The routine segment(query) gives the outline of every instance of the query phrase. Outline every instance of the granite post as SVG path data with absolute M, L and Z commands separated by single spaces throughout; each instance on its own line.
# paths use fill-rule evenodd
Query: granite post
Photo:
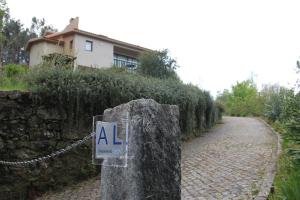
M 128 112 L 129 125 L 129 143 L 128 152 L 129 156 L 134 156 L 128 159 L 128 165 L 126 168 L 106 166 L 102 166 L 101 175 L 101 200 L 138 200 L 149 199 L 179 200 L 181 196 L 180 181 L 181 183 L 181 170 L 180 166 L 181 154 L 180 138 L 179 115 L 179 111 L 178 106 L 170 105 L 163 105 L 158 103 L 151 99 L 139 99 L 118 106 L 112 109 L 105 110 L 103 117 L 105 121 L 115 121 L 119 122 L 126 117 Z M 109 161 L 113 163 L 118 161 Z

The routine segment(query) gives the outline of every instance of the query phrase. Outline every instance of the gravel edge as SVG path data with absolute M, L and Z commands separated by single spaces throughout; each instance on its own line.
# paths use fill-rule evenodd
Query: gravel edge
M 278 163 L 277 162 L 281 153 L 282 149 L 281 147 L 282 139 L 279 133 L 274 130 L 266 121 L 260 118 L 255 118 L 258 120 L 262 122 L 267 127 L 271 130 L 271 134 L 276 138 L 276 146 L 273 151 L 272 154 L 272 156 L 271 165 L 267 168 L 266 173 L 264 177 L 264 179 L 261 185 L 260 190 L 258 194 L 254 199 L 257 200 L 266 200 L 270 194 L 274 179 L 275 175 L 276 175 L 277 167 Z

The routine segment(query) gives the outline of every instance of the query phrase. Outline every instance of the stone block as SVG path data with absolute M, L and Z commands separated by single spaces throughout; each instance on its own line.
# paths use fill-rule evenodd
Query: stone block
M 177 106 L 159 104 L 153 100 L 149 99 L 142 99 L 132 101 L 126 104 L 123 104 L 112 109 L 108 109 L 104 111 L 104 121 L 121 121 L 129 112 L 130 133 L 128 155 L 134 157 L 129 159 L 127 168 L 103 166 L 101 172 L 101 199 L 106 200 L 129 200 L 152 199 L 176 200 L 181 198 L 181 170 L 180 166 L 181 154 L 180 138 L 179 117 L 179 110 Z M 116 164 L 117 160 L 109 160 L 110 164 Z

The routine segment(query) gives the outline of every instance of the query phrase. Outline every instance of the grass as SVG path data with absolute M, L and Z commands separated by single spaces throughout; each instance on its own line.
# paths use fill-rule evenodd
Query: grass
M 278 167 L 276 175 L 274 181 L 273 186 L 274 184 L 274 189 L 273 193 L 271 193 L 268 199 L 271 200 L 300 200 L 300 165 L 294 162 L 293 161 L 291 157 L 288 153 L 288 149 L 292 147 L 295 148 L 295 144 L 293 141 L 287 140 L 284 136 L 282 146 L 283 150 L 278 162 Z M 272 124 L 272 125 L 277 131 L 279 130 L 285 132 L 279 124 Z
M 280 188 L 282 195 L 285 199 L 292 200 L 299 200 L 300 196 L 300 181 L 299 170 L 297 169 L 293 169 L 289 174 L 287 177 L 283 177 L 281 181 Z
M 0 77 L 0 90 L 5 91 L 17 90 L 24 91 L 29 89 L 27 88 L 29 88 L 27 83 L 21 80 L 15 79 L 4 77 Z
M 277 200 L 281 199 L 292 200 L 299 200 L 300 198 L 300 171 L 292 164 L 290 159 L 286 152 L 284 152 L 281 156 L 281 157 L 278 164 L 279 166 L 275 179 L 274 184 L 274 192 L 270 195 L 269 200 Z
M 0 90 L 4 91 L 15 90 L 19 90 L 23 91 L 24 90 L 28 90 L 28 85 L 26 81 L 25 82 L 25 78 L 28 73 L 28 67 L 23 65 L 12 64 L 8 64 L 0 68 Z

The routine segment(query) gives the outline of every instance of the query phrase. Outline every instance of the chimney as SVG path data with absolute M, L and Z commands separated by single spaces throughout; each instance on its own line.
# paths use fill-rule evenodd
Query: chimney
M 65 29 L 62 31 L 65 32 L 70 31 L 76 29 L 78 29 L 79 25 L 79 17 L 75 17 L 77 18 L 71 18 L 69 24 L 70 25 L 67 25 Z

